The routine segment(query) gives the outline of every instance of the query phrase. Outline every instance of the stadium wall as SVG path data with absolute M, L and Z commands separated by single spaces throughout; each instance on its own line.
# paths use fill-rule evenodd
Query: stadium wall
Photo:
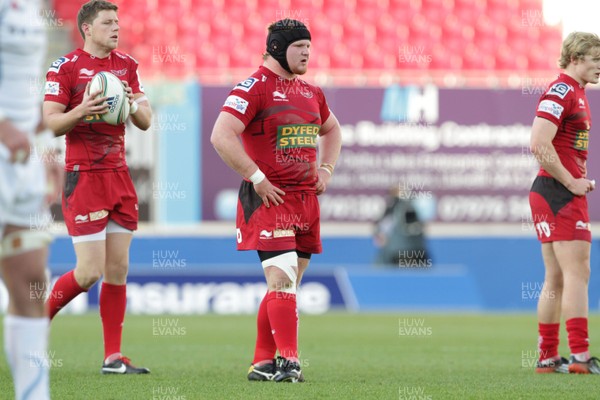
M 370 237 L 327 236 L 323 238 L 324 254 L 315 256 L 303 282 L 303 288 L 299 296 L 299 311 L 306 313 L 322 313 L 330 310 L 375 311 L 445 310 L 450 311 L 516 311 L 531 312 L 535 311 L 543 280 L 543 266 L 537 241 L 531 237 L 435 237 L 427 240 L 433 263 L 376 268 L 372 264 L 376 250 Z M 234 237 L 164 236 L 140 235 L 133 241 L 128 289 L 129 312 L 141 314 L 202 314 L 206 313 L 233 314 L 254 313 L 266 289 L 261 268 L 255 252 L 236 252 Z M 75 259 L 70 238 L 62 236 L 51 245 L 50 268 L 54 279 L 73 267 Z M 595 257 L 600 241 L 596 239 L 592 245 L 592 275 L 590 283 L 590 309 L 597 312 L 600 307 L 600 277 L 596 271 L 599 263 Z M 79 313 L 98 306 L 98 284 L 91 291 L 74 302 L 64 311 Z M 6 308 L 6 291 L 3 285 L 0 289 L 1 308 Z
M 343 149 L 337 164 L 335 176 L 320 200 L 322 216 L 324 221 L 373 221 L 383 213 L 387 194 L 392 186 L 401 186 L 407 197 L 415 201 L 422 216 L 428 220 L 445 223 L 531 223 L 528 193 L 540 165 L 529 150 L 530 130 L 538 99 L 546 90 L 542 83 L 504 90 L 425 87 L 392 85 L 386 88 L 324 88 L 329 105 L 342 125 Z M 202 220 L 231 220 L 235 211 L 235 204 L 240 178 L 227 168 L 214 168 L 224 165 L 210 145 L 209 139 L 212 126 L 231 87 L 203 87 L 201 96 L 203 108 L 201 168 L 202 172 Z M 588 178 L 600 177 L 600 163 L 591 156 L 588 162 Z M 591 221 L 600 221 L 600 202 L 593 202 L 594 192 L 589 199 Z M 600 140 L 589 140 L 589 154 L 600 153 Z M 600 104 L 600 91 L 589 91 L 588 96 L 590 104 Z

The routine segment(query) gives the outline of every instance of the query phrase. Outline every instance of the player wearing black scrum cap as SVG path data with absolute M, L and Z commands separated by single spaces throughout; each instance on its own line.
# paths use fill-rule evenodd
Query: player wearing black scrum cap
M 216 150 L 227 165 L 244 178 L 240 187 L 236 221 L 238 250 L 254 250 L 258 252 L 269 289 L 259 307 L 257 319 L 257 337 L 254 357 L 247 379 L 254 381 L 303 382 L 298 350 L 298 317 L 296 301 L 296 290 L 313 254 L 321 252 L 319 203 L 316 197 L 324 192 L 330 180 L 341 149 L 341 131 L 339 123 L 329 108 L 321 89 L 297 78 L 306 73 L 311 51 L 311 35 L 304 23 L 286 18 L 270 25 L 263 65 L 247 79 L 234 87 L 224 104 L 214 127 L 211 140 Z

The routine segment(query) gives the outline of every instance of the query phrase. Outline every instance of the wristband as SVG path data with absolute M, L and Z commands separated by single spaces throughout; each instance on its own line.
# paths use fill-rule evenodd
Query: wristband
M 259 169 L 257 169 L 257 171 L 252 174 L 249 178 L 250 181 L 255 185 L 260 183 L 265 179 L 266 175 Z
M 325 170 L 331 177 L 332 175 L 332 173 L 330 169 L 322 166 L 321 165 L 318 169 Z
M 335 168 L 333 164 L 327 163 L 321 163 L 319 167 L 320 168 L 325 169 L 331 174 L 329 175 L 333 175 L 334 169 Z
M 130 108 L 130 115 L 131 115 L 135 114 L 138 110 L 139 108 L 138 103 L 134 101 L 131 105 Z

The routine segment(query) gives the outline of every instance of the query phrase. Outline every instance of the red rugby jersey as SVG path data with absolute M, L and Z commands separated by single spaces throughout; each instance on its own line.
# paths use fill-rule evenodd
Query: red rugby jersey
M 591 115 L 584 87 L 571 77 L 561 73 L 555 81 L 550 84 L 548 90 L 540 98 L 535 116 L 547 119 L 555 124 L 559 128 L 552 142 L 564 167 L 577 179 L 586 176 L 586 164 L 588 149 L 589 132 L 591 128 Z M 538 176 L 551 176 L 541 167 Z
M 114 50 L 105 58 L 97 58 L 79 48 L 53 62 L 46 75 L 46 85 L 44 101 L 50 101 L 60 103 L 66 106 L 66 113 L 81 103 L 86 86 L 96 73 L 103 71 L 111 72 L 120 79 L 127 81 L 134 94 L 143 92 L 143 88 L 140 82 L 137 69 L 138 65 L 137 61 L 125 53 Z M 82 171 L 108 169 L 126 169 L 124 142 L 125 124 L 114 126 L 103 122 L 96 116 L 90 116 L 83 120 L 66 134 L 66 171 L 78 170 Z
M 317 179 L 317 138 L 322 125 L 330 115 L 330 111 L 321 89 L 298 78 L 284 79 L 262 65 L 252 76 L 235 86 L 226 100 L 221 110 L 230 113 L 243 122 L 246 127 L 241 136 L 245 150 L 274 185 L 291 192 L 297 191 L 314 192 Z

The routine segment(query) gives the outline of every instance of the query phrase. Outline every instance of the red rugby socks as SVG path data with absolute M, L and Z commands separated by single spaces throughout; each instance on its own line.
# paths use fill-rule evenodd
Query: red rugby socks
M 83 292 L 87 292 L 87 289 L 82 288 L 75 279 L 74 274 L 74 270 L 71 270 L 60 277 L 56 282 L 51 292 L 46 304 L 47 305 L 49 318 L 51 319 L 65 306 L 78 295 Z
M 297 337 L 298 339 L 298 317 L 296 301 L 296 295 L 288 293 L 274 291 L 267 294 L 267 309 L 273 337 L 281 356 L 291 361 L 298 362 Z
M 268 292 L 264 297 L 259 306 L 257 317 L 257 336 L 253 364 L 257 364 L 263 361 L 270 361 L 274 358 L 277 348 L 271 331 L 271 327 L 267 310 L 267 304 L 270 294 L 276 292 Z
M 103 282 L 99 300 L 100 312 L 103 328 L 105 355 L 105 359 L 108 359 L 110 355 L 119 354 L 120 356 L 123 323 L 126 309 L 126 285 L 114 285 Z
M 566 326 L 568 334 L 568 340 L 571 354 L 575 355 L 578 361 L 587 361 L 589 358 L 588 348 L 589 350 L 588 335 L 588 322 L 587 318 L 572 318 L 566 321 Z
M 558 354 L 559 336 L 559 330 L 560 324 L 558 323 L 550 324 L 538 323 L 539 339 L 538 344 L 539 356 L 539 360 L 542 361 L 549 359 L 556 358 L 560 355 Z

